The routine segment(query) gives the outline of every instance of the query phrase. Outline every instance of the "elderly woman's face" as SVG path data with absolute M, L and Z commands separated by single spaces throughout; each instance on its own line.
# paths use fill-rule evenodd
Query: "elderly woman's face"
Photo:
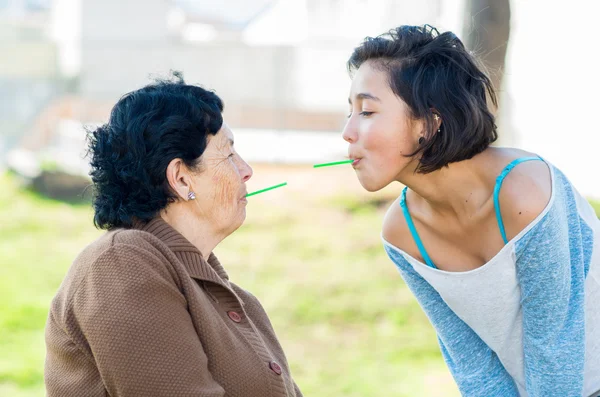
M 202 156 L 201 172 L 194 176 L 194 186 L 196 195 L 195 204 L 201 218 L 210 221 L 216 227 L 218 232 L 229 234 L 241 226 L 245 219 L 247 200 L 245 196 L 247 192 L 245 184 L 252 175 L 252 169 L 240 156 L 235 150 L 233 133 L 225 123 L 215 136 L 209 135 L 206 149 Z

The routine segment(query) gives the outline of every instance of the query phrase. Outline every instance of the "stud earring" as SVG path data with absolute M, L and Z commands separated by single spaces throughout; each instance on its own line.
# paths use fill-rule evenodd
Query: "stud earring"
M 188 194 L 188 200 L 195 200 L 196 197 L 194 192 L 192 191 L 191 190 Z
M 436 123 L 437 122 L 440 120 L 440 116 L 434 112 L 433 117 Z M 440 126 L 437 131 L 439 134 L 441 131 L 441 123 Z

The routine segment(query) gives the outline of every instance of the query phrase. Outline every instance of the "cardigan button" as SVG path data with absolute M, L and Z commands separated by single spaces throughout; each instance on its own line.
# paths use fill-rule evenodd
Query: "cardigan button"
M 240 323 L 242 319 L 240 315 L 237 312 L 233 311 L 229 311 L 228 314 L 229 318 L 233 321 L 237 323 Z
M 269 366 L 272 371 L 278 375 L 281 375 L 282 373 L 282 368 L 275 362 L 273 361 L 269 363 Z

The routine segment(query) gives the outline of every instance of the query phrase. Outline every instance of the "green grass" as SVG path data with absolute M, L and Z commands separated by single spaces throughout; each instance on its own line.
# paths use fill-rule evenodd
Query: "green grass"
M 19 189 L 15 179 L 6 175 L 0 175 L 0 359 L 0 396 L 20 397 L 44 395 L 43 382 L 43 367 L 45 351 L 43 331 L 49 304 L 75 254 L 99 234 L 90 224 L 92 213 L 88 206 L 74 206 L 41 198 L 35 194 Z
M 295 379 L 307 396 L 402 396 L 457 395 L 455 388 L 438 352 L 435 334 L 413 298 L 382 250 L 379 239 L 379 231 L 382 215 L 380 206 L 361 201 L 341 203 L 340 199 L 314 200 L 293 195 L 295 201 L 283 200 L 284 206 L 267 201 L 274 196 L 253 197 L 248 207 L 248 218 L 245 224 L 217 248 L 216 253 L 234 281 L 258 296 L 269 313 L 288 356 Z M 49 304 L 70 264 L 79 251 L 102 233 L 92 227 L 92 210 L 86 205 L 71 205 L 43 198 L 19 188 L 15 179 L 7 175 L 0 175 L 0 375 L 0 396 L 20 397 L 43 396 L 44 328 Z
M 408 396 L 459 395 L 439 353 L 435 333 L 383 250 L 379 236 L 385 198 L 366 199 L 362 198 L 350 199 L 339 196 L 314 199 L 282 193 L 286 198 L 284 205 L 266 195 L 263 200 L 250 201 L 247 222 L 215 250 L 234 280 L 257 295 L 269 313 L 290 361 L 295 378 L 306 396 Z M 299 202 L 289 202 L 293 196 Z
M 234 282 L 256 294 L 266 308 L 288 356 L 295 379 L 307 396 L 390 396 L 459 396 L 439 353 L 434 331 L 382 249 L 379 237 L 381 222 L 388 198 L 379 196 L 360 197 L 336 196 L 315 198 L 278 192 L 253 197 L 249 202 L 247 222 L 215 250 Z M 19 188 L 15 178 L 0 174 L 0 396 L 21 397 L 43 397 L 44 328 L 49 304 L 72 260 L 82 248 L 102 233 L 92 227 L 92 210 L 86 205 L 71 205 L 43 198 Z M 273 200 L 278 193 L 287 200 Z M 596 210 L 600 212 L 600 203 L 595 203 Z

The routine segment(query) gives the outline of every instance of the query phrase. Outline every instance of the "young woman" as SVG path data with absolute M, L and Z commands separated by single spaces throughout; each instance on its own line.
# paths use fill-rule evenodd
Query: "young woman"
M 464 396 L 597 396 L 600 390 L 600 222 L 589 205 L 562 172 L 538 155 L 517 149 L 490 147 L 497 137 L 494 115 L 488 110 L 488 101 L 496 104 L 494 88 L 459 39 L 452 32 L 441 33 L 427 24 L 422 27 L 402 26 L 376 38 L 367 38 L 351 55 L 347 65 L 353 76 L 349 99 L 351 112 L 343 133 L 360 183 L 369 191 L 376 191 L 397 180 L 406 186 L 385 217 L 382 234 L 385 249 L 436 329 L 442 354 Z

